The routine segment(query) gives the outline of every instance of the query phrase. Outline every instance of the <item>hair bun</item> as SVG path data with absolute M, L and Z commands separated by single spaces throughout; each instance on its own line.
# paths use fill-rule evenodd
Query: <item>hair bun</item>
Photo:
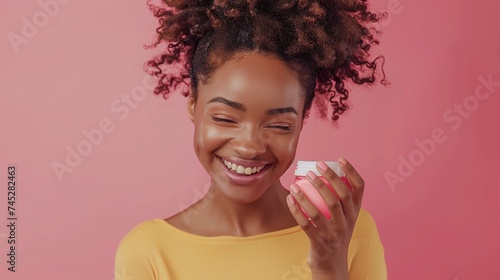
M 205 82 L 223 64 L 235 54 L 242 51 L 261 50 L 277 56 L 301 74 L 299 78 L 306 92 L 305 111 L 314 103 L 321 118 L 325 118 L 329 111 L 328 106 L 334 107 L 330 117 L 334 122 L 349 109 L 349 92 L 346 87 L 348 82 L 359 84 L 374 84 L 378 65 L 383 68 L 383 56 L 371 59 L 372 46 L 379 43 L 377 38 L 380 34 L 375 25 L 384 15 L 368 10 L 367 0 L 161 0 L 168 6 L 157 7 L 147 2 L 160 24 L 157 30 L 158 38 L 153 47 L 161 43 L 168 44 L 164 52 L 146 63 L 148 72 L 158 77 L 158 86 L 154 89 L 155 94 L 161 94 L 165 97 L 179 85 L 186 86 L 181 92 L 187 97 L 190 89 L 196 89 L 199 81 Z M 382 84 L 388 84 L 382 69 Z

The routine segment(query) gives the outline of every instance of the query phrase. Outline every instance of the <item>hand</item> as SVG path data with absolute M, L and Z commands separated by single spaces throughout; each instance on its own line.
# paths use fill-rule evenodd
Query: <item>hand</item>
M 324 162 L 318 162 L 315 167 L 319 172 L 330 184 L 337 194 L 339 198 L 326 186 L 324 182 L 310 170 L 306 176 L 311 183 L 316 188 L 327 205 L 331 216 L 329 220 L 314 206 L 296 184 L 292 184 L 290 194 L 287 198 L 287 204 L 293 216 L 310 239 L 310 248 L 308 262 L 314 279 L 348 279 L 347 254 L 350 241 L 360 209 L 364 190 L 364 181 L 351 164 L 340 158 L 339 165 L 352 187 L 352 192 L 332 169 L 328 168 Z M 299 205 L 308 213 L 309 219 L 304 216 Z

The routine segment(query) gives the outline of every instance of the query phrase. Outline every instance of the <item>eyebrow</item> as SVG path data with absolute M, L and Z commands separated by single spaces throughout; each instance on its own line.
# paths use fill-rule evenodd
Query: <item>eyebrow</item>
M 229 100 L 223 97 L 215 97 L 208 101 L 207 104 L 212 103 L 221 103 L 231 107 L 237 110 L 244 112 L 246 111 L 246 107 L 242 104 L 241 103 Z M 289 113 L 293 113 L 296 115 L 298 115 L 297 111 L 292 107 L 286 107 L 282 108 L 274 108 L 270 109 L 265 112 L 268 115 L 275 115 Z

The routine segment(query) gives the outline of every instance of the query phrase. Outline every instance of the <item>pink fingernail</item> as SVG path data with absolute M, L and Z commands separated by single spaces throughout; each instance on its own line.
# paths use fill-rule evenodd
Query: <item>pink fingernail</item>
M 300 191 L 297 185 L 293 184 L 291 186 L 291 190 L 296 193 L 300 193 L 298 192 Z
M 295 202 L 291 194 L 290 193 L 287 197 L 287 198 L 290 203 L 291 204 L 295 204 Z
M 325 161 L 318 161 L 318 163 L 317 163 L 319 168 L 323 171 L 325 171 L 329 168 L 328 167 L 324 162 Z
M 315 173 L 311 171 L 308 171 L 306 174 L 309 179 L 312 180 L 316 179 L 317 177 Z
M 347 161 L 342 157 L 341 156 L 338 160 L 338 162 L 345 166 L 347 163 Z

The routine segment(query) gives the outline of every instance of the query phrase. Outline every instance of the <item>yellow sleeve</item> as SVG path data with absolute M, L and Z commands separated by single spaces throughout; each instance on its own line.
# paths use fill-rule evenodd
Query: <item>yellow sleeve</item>
M 384 251 L 384 248 L 379 236 L 376 224 L 371 214 L 365 209 L 361 208 L 354 231 L 350 249 L 353 250 L 351 265 L 349 272 L 349 280 L 387 280 L 387 270 Z
M 114 280 L 156 280 L 155 273 L 153 266 L 153 261 L 151 255 L 151 247 L 141 230 L 139 225 L 126 234 L 124 238 L 120 242 L 117 248 L 115 256 L 115 263 Z

